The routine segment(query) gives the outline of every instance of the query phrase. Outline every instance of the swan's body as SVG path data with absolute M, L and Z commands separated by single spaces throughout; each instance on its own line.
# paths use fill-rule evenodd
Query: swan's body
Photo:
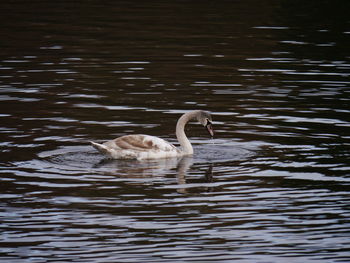
M 136 159 L 140 160 L 147 159 L 155 159 L 184 156 L 193 154 L 193 148 L 184 131 L 185 126 L 191 119 L 197 119 L 202 125 L 206 127 L 211 136 L 213 136 L 213 132 L 211 124 L 211 117 L 209 113 L 204 111 L 197 110 L 183 114 L 179 119 L 176 126 L 176 135 L 181 147 L 179 149 L 170 143 L 160 138 L 154 136 L 138 134 L 132 135 L 126 135 L 104 143 L 102 144 L 91 142 L 92 146 L 100 152 L 114 159 Z

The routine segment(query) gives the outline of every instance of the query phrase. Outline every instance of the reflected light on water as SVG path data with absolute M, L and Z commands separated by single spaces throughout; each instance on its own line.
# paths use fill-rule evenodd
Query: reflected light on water
M 0 172 L 1 260 L 7 263 L 30 262 L 246 262 L 349 262 L 350 231 L 349 216 L 349 86 L 349 17 L 344 10 L 349 10 L 348 4 L 336 4 L 326 1 L 314 3 L 298 1 L 292 5 L 278 0 L 246 2 L 183 2 L 134 3 L 127 1 L 105 3 L 93 2 L 42 2 L 5 1 L 0 11 L 2 20 L 0 51 Z M 215 139 L 209 140 L 201 127 L 188 124 L 186 132 L 194 146 L 194 157 L 146 162 L 105 160 L 89 145 L 89 141 L 106 141 L 125 134 L 142 133 L 161 137 L 175 144 L 175 124 L 181 114 L 195 108 L 213 112 Z

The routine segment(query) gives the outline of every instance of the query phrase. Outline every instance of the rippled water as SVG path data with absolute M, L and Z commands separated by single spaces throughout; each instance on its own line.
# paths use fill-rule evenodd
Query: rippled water
M 143 2 L 122 1 L 101 3 L 97 1 L 47 2 L 3 1 L 0 11 L 2 23 L 0 31 L 0 229 L 0 262 L 23 262 L 346 262 L 350 261 L 350 162 L 350 113 L 350 34 L 349 3 L 325 1 L 310 3 L 277 1 L 201 1 Z M 106 160 L 86 142 L 91 141 L 105 141 L 128 133 L 142 133 L 156 135 L 176 144 L 174 130 L 176 121 L 181 114 L 194 108 L 212 111 L 216 136 L 212 141 L 200 125 L 189 125 L 187 131 L 196 151 L 193 157 L 142 162 Z

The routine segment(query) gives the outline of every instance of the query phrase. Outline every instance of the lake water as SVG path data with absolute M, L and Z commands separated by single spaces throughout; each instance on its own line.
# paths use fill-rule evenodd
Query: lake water
M 0 56 L 0 261 L 8 263 L 77 262 L 298 262 L 350 262 L 350 257 L 350 43 L 350 5 L 348 1 L 189 1 L 6 1 L 1 2 Z M 144 162 L 106 160 L 89 145 L 90 140 L 101 142 L 126 134 L 141 133 L 158 136 L 175 144 L 175 124 L 181 114 L 194 109 L 208 110 L 213 114 L 215 137 L 210 139 L 203 127 L 194 123 L 187 126 L 186 132 L 194 146 L 195 153 L 192 157 Z

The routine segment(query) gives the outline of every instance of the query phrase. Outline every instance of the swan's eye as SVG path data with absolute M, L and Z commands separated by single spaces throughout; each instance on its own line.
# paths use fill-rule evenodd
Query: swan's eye
M 206 125 L 208 125 L 212 124 L 210 120 L 207 118 L 206 119 Z

